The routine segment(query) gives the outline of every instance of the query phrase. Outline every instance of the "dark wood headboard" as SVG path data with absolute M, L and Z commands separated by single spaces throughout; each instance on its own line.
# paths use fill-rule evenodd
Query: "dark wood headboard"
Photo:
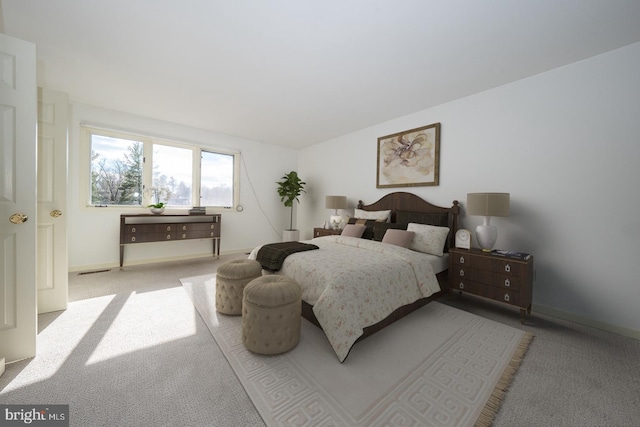
M 460 211 L 459 202 L 454 200 L 451 207 L 442 207 L 434 205 L 426 201 L 414 194 L 406 192 L 394 192 L 386 195 L 374 203 L 366 205 L 360 200 L 356 208 L 369 211 L 386 210 L 391 210 L 391 222 L 396 222 L 396 212 L 400 211 L 422 213 L 449 213 L 449 227 L 451 231 L 449 235 L 449 243 L 452 248 L 455 234 L 458 228 L 458 216 Z

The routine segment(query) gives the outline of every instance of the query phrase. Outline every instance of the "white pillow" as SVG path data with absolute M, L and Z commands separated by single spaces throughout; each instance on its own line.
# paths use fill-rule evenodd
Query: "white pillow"
M 367 211 L 360 209 L 356 208 L 354 212 L 354 217 L 358 219 L 363 219 L 374 220 L 382 222 L 390 222 L 391 210 L 373 211 Z
M 444 252 L 444 248 L 449 231 L 449 227 L 441 227 L 424 224 L 410 223 L 409 224 L 406 230 L 416 232 L 409 248 L 413 250 L 439 256 L 443 256 Z

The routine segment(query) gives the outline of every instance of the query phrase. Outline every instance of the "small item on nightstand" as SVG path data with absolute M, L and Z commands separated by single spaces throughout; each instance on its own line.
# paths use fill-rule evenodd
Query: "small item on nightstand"
M 455 247 L 463 249 L 471 249 L 471 234 L 469 230 L 463 229 L 459 229 L 455 235 Z
M 521 252 L 505 250 L 494 250 L 493 249 L 492 254 L 499 256 L 523 260 L 527 260 L 531 258 L 531 254 Z

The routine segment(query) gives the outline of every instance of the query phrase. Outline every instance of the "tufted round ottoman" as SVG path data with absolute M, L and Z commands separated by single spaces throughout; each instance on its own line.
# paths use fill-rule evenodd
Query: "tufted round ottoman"
M 244 289 L 243 304 L 242 337 L 245 347 L 252 352 L 269 355 L 283 353 L 292 349 L 298 344 L 300 338 L 301 320 L 301 289 L 297 282 L 290 278 L 280 275 L 266 275 L 251 281 Z
M 221 313 L 231 315 L 242 315 L 242 300 L 244 287 L 252 280 L 261 276 L 262 269 L 261 265 L 258 261 L 246 259 L 236 259 L 228 262 L 222 265 L 217 269 L 216 276 L 216 310 Z

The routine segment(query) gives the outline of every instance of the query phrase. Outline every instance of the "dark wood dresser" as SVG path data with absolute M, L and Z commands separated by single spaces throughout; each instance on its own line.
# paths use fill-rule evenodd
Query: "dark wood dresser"
M 197 239 L 213 239 L 213 255 L 219 257 L 220 251 L 221 214 L 187 215 L 122 214 L 120 218 L 120 266 L 123 266 L 125 245 L 143 243 Z
M 469 250 L 453 248 L 449 250 L 449 288 L 453 291 L 465 292 L 498 301 L 520 308 L 521 323 L 524 323 L 525 312 L 530 314 L 532 301 L 533 263 L 533 255 L 527 260 L 496 255 L 490 252 L 484 252 L 478 248 Z

